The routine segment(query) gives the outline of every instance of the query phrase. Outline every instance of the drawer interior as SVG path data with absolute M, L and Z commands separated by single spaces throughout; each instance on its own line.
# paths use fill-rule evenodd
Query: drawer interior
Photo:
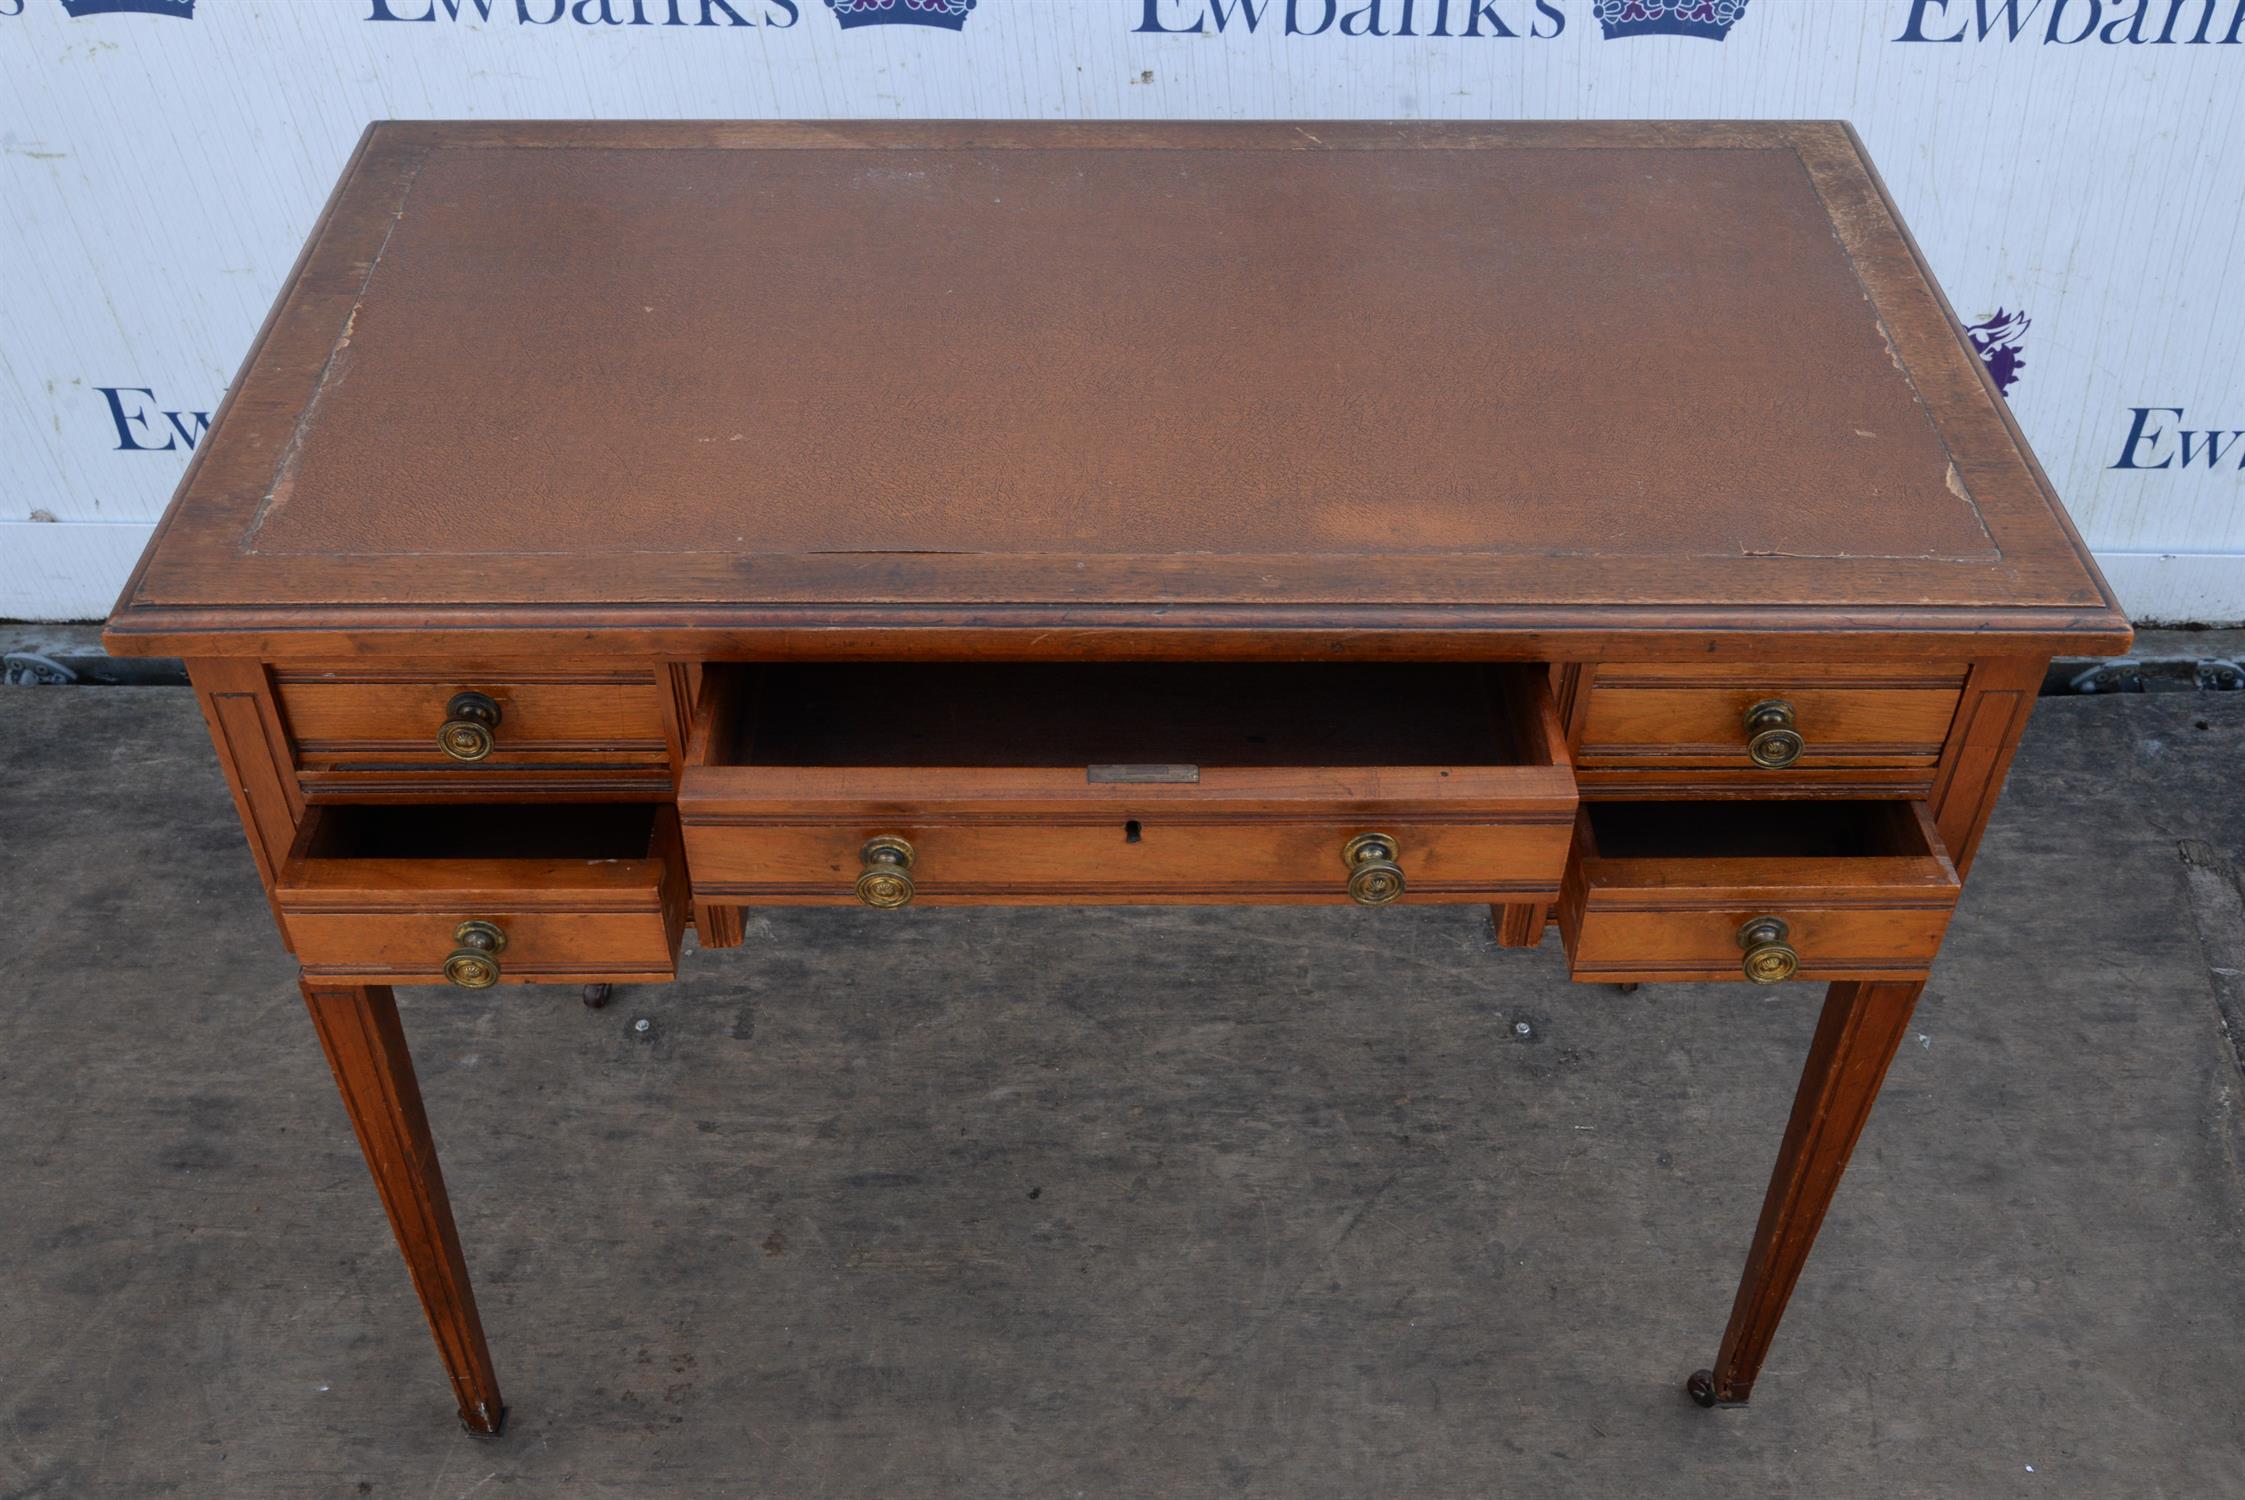
M 371 983 L 428 983 L 449 975 L 467 924 L 482 924 L 498 933 L 493 982 L 654 981 L 673 973 L 688 897 L 676 818 L 667 804 L 598 804 L 332 805 L 312 807 L 274 887 L 284 926 L 305 972 Z
M 1757 968 L 1746 966 L 1748 923 L 1771 923 L 1787 969 L 1778 978 L 1879 980 L 1922 978 L 1936 953 L 1959 892 L 1958 878 L 1924 804 L 1900 799 L 1756 799 L 1584 803 L 1577 814 L 1577 854 L 1563 882 L 1557 913 L 1575 979 L 1613 981 L 1771 979 L 1765 966 L 1776 950 L 1759 951 Z
M 1107 663 L 782 664 L 710 670 L 676 797 L 697 900 L 852 902 L 874 840 L 907 846 L 914 899 L 930 902 L 1350 900 L 1352 839 L 1374 834 L 1389 842 L 1408 882 L 1403 900 L 1550 899 L 1564 870 L 1578 801 L 1546 669 L 1505 664 Z
M 1590 834 L 1586 857 L 1622 860 L 1777 858 L 1811 859 L 1931 856 L 1924 821 L 1907 802 L 1896 800 L 1753 799 L 1749 800 L 1588 802 L 1581 809 Z
M 1081 768 L 1100 765 L 1265 768 L 1296 766 L 1512 765 L 1523 762 L 1520 734 L 1502 704 L 1505 668 L 1466 664 L 1186 663 L 995 663 L 987 664 L 789 664 L 743 669 L 709 764 L 837 768 L 911 765 L 994 768 Z
M 659 808 L 653 804 L 602 804 L 332 805 L 315 809 L 298 854 L 305 860 L 554 860 L 623 861 L 648 859 L 654 850 Z

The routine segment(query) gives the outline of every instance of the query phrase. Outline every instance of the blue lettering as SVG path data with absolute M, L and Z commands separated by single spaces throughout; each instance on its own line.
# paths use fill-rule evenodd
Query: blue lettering
M 1894 40 L 1901 42 L 1961 43 L 1965 37 L 1963 29 L 1950 36 L 1927 36 L 1923 27 L 1930 10 L 1945 14 L 1949 0 L 1911 0 L 1911 6 L 1903 33 Z M 1984 37 L 1986 30 L 1985 18 L 1983 14 L 1982 31 Z
M 2042 4 L 2044 0 L 2029 0 L 2023 14 L 2019 9 L 2019 0 L 1994 0 L 1995 14 L 2003 20 L 2010 40 L 2018 40 L 2025 32 L 2031 19 Z M 1990 18 L 1990 0 L 1975 0 L 1980 39 L 1985 40 L 1991 35 L 1995 25 Z M 2059 0 L 2059 7 L 2063 9 L 2063 0 Z M 2054 33 L 2055 15 L 2052 24 Z
M 390 7 L 399 0 L 371 0 L 372 10 L 367 20 L 375 21 L 434 22 L 439 5 L 452 21 L 458 22 L 463 5 L 471 7 L 484 22 L 488 23 L 492 18 L 492 7 L 496 0 L 433 0 L 429 9 L 420 15 L 403 15 L 395 13 Z
M 1139 33 L 1162 34 L 1196 34 L 1204 30 L 1204 22 L 1196 22 L 1191 26 L 1167 27 L 1161 23 L 1161 8 L 1164 0 L 1144 0 L 1144 9 L 1140 25 L 1132 29 Z
M 118 436 L 117 451 L 169 451 L 172 446 L 169 440 L 162 447 L 138 442 L 133 435 L 132 428 L 136 426 L 146 427 L 146 416 L 144 411 L 127 412 L 121 400 L 123 393 L 154 397 L 151 388 L 124 388 L 96 387 L 107 399 Z
M 2169 0 L 2169 6 L 2165 23 L 2156 41 L 2161 44 L 2172 44 L 2174 40 L 2174 29 L 2188 0 Z M 2199 23 L 2191 42 L 2199 44 L 2206 43 L 2218 0 L 2201 0 Z
M 756 26 L 760 22 L 744 16 L 731 0 L 513 0 L 512 9 L 518 23 L 527 26 L 550 26 L 568 19 L 583 26 Z M 490 23 L 508 0 L 369 0 L 368 21 L 423 23 L 446 19 L 459 23 L 464 17 Z M 781 30 L 796 25 L 801 15 L 800 0 L 765 0 L 760 24 Z M 23 4 L 23 0 L 0 0 L 0 7 Z M 411 8 L 415 2 L 426 7 L 416 15 Z M 1160 0 L 1146 0 L 1150 11 Z M 13 13 L 0 8 L 0 15 Z
M 208 431 L 210 424 L 210 414 L 201 412 L 185 413 L 165 410 L 164 414 L 169 425 L 184 442 L 186 448 L 192 450 L 202 435 Z M 172 446 L 167 439 L 166 449 Z M 183 423 L 183 416 L 189 419 Z
M 2154 412 L 2171 413 L 2179 419 L 2184 415 L 2183 408 L 2135 407 L 2133 423 L 2119 460 L 2109 467 L 2124 470 L 2149 469 L 2164 469 L 2170 467 L 2172 458 L 2164 458 L 2156 463 L 2139 462 L 2135 453 L 2139 444 L 2149 440 L 2155 448 L 2164 433 L 2148 434 L 2147 427 Z
M 2095 40 L 2107 45 L 2173 44 L 2179 41 L 2203 46 L 2214 40 L 2211 33 L 2225 5 L 2229 5 L 2229 24 L 2220 44 L 2237 45 L 2245 31 L 2245 0 L 2165 0 L 2164 17 L 2156 36 L 2146 35 L 2162 0 L 1972 0 L 1973 15 L 1969 24 L 1953 15 L 1952 7 L 1961 7 L 1966 0 L 1906 0 L 1909 6 L 1898 42 L 1960 43 L 1970 35 L 1983 42 L 1993 39 L 2017 42 L 2038 32 L 2041 44 L 2069 46 Z M 2176 36 L 2185 14 L 2196 3 L 2196 27 L 2186 38 Z M 1945 20 L 1957 21 L 1957 30 L 1944 35 L 1930 28 Z M 2068 20 L 2078 20 L 2078 29 L 2068 29 Z
M 2145 39 L 2141 34 L 2141 26 L 2146 17 L 2147 0 L 2137 0 L 2137 9 L 2126 17 L 2117 17 L 2106 23 L 2100 34 L 2101 40 L 2108 45 L 2118 45 L 2125 41 L 2129 44 L 2141 44 Z
M 2180 433 L 2181 467 L 2188 468 L 2198 460 L 2198 454 L 2194 454 L 2194 437 L 2205 440 L 2201 451 L 2207 468 L 2212 469 L 2220 463 L 2225 448 L 2236 449 L 2240 440 L 2245 440 L 2245 431 L 2227 433 L 2211 430 L 2198 433 L 2184 428 Z M 2241 457 L 2241 467 L 2245 467 L 2245 457 Z
M 1448 38 L 1454 36 L 1512 38 L 1521 34 L 1499 12 L 1504 0 L 1139 0 L 1140 9 L 1133 33 L 1160 35 L 1220 34 L 1235 29 L 1255 34 L 1283 3 L 1283 33 L 1289 36 L 1309 37 L 1332 33 L 1351 37 Z M 1567 24 L 1560 0 L 1534 0 L 1528 35 L 1541 39 L 1561 36 Z M 1453 31 L 1453 20 L 1461 10 L 1465 19 L 1464 31 Z M 1944 4 L 1948 0 L 1917 0 L 1922 4 Z M 792 7 L 794 0 L 775 0 Z
M 2072 45 L 2088 40 L 2095 34 L 2102 12 L 2102 0 L 2051 0 L 2050 17 L 2045 38 L 2045 44 Z M 2088 7 L 2087 16 L 2081 31 L 2070 38 L 2062 38 L 2059 34 L 2061 20 L 2069 8 L 2078 3 L 2086 3 Z
M 1345 35 L 1360 35 L 1383 36 L 1387 34 L 1380 27 L 1380 0 L 1371 0 L 1360 9 L 1341 17 L 1340 30 Z
M 1467 0 L 1470 7 L 1467 26 L 1464 36 L 1477 37 L 1481 35 L 1480 25 L 1485 18 L 1494 29 L 1492 34 L 1499 38 L 1510 38 L 1516 35 L 1495 12 L 1495 0 Z
M 118 439 L 116 451 L 145 452 L 168 452 L 194 448 L 200 437 L 210 426 L 209 412 L 158 411 L 173 434 L 162 444 L 141 441 L 135 430 L 146 432 L 150 425 L 150 412 L 137 400 L 130 411 L 122 399 L 125 395 L 153 398 L 152 388 L 95 387 L 106 399 Z

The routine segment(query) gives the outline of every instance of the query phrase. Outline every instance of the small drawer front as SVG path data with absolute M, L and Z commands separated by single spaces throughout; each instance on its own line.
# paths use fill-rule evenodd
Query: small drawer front
M 458 776 L 537 771 L 548 783 L 569 773 L 646 773 L 651 785 L 666 785 L 671 757 L 658 681 L 654 670 L 547 674 L 528 669 L 416 671 L 291 669 L 274 673 L 275 694 L 307 786 L 374 774 L 449 773 Z
M 1921 803 L 1741 802 L 1685 804 L 1587 803 L 1577 820 L 1576 853 L 1556 909 L 1574 980 L 1611 982 L 1745 980 L 1917 980 L 1926 976 L 1959 896 L 1959 880 Z
M 677 800 L 698 900 L 749 903 L 1125 903 L 1534 901 L 1554 898 L 1566 862 L 1577 796 L 1544 671 L 1406 666 L 1398 669 L 1131 665 L 1117 668 L 991 667 L 862 671 L 804 666 L 759 674 L 729 706 L 720 693 L 697 728 Z
M 1749 773 L 1778 782 L 1790 773 L 1863 768 L 1932 768 L 1961 698 L 1963 670 L 1826 667 L 1805 671 L 1664 665 L 1598 667 L 1586 697 L 1577 761 L 1586 769 L 1642 768 L 1653 771 L 1698 768 Z
M 995 795 L 931 787 L 913 801 L 877 811 L 848 786 L 798 786 L 799 796 L 750 801 L 735 797 L 688 802 L 684 836 L 699 898 L 789 905 L 855 902 L 871 840 L 900 838 L 909 848 L 913 900 L 923 904 L 1349 902 L 1355 872 L 1346 851 L 1362 835 L 1385 835 L 1408 902 L 1515 901 L 1553 897 L 1566 860 L 1573 800 L 1562 792 L 1546 808 L 1453 805 L 1403 796 L 1368 798 L 1337 785 L 1319 804 L 1288 809 L 1244 806 L 1264 799 L 1254 789 L 1229 787 L 1211 773 L 1201 797 L 1060 796 L 1061 788 L 1016 784 Z M 830 811 L 824 821 L 804 821 L 822 808 Z
M 632 981 L 655 982 L 672 978 L 684 923 L 686 887 L 675 815 L 669 808 L 607 805 L 594 807 L 314 807 L 275 886 L 275 898 L 296 955 L 308 975 L 367 983 L 402 984 Z M 514 841 L 502 835 L 510 821 L 488 814 L 513 812 Z

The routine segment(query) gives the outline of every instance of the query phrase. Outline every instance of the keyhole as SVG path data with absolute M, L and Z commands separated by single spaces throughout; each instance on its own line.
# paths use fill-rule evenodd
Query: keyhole
M 1132 819 L 1125 822 L 1124 829 L 1126 843 L 1135 844 L 1141 842 L 1142 830 L 1139 820 Z

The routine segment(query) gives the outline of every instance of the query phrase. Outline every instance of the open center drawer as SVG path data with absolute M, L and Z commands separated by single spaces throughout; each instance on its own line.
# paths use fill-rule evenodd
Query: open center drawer
M 1471 664 L 788 664 L 712 670 L 677 801 L 697 900 L 769 903 L 973 903 L 1523 901 L 1555 897 L 1566 860 L 1577 796 L 1544 670 Z
M 1923 803 L 1898 800 L 1751 800 L 1585 803 L 1576 818 L 1577 851 L 1556 911 L 1577 981 L 1734 980 L 1916 980 L 1925 977 L 1957 900 L 1960 883 Z
M 274 892 L 292 946 L 307 975 L 388 984 L 456 983 L 475 989 L 496 982 L 656 982 L 674 976 L 687 894 L 675 815 L 667 804 L 342 805 L 310 807 Z

